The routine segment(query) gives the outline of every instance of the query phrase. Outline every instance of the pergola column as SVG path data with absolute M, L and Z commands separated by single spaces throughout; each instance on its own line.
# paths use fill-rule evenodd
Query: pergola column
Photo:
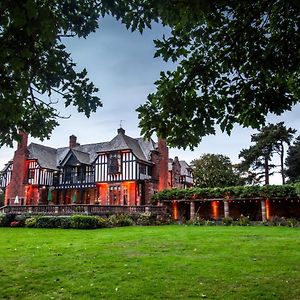
M 195 217 L 195 202 L 191 201 L 190 204 L 190 218 L 192 221 Z
M 265 200 L 261 200 L 261 206 L 262 220 L 263 222 L 267 221 L 266 212 L 266 202 Z
M 227 200 L 224 200 L 224 217 L 227 218 L 229 217 L 229 204 Z

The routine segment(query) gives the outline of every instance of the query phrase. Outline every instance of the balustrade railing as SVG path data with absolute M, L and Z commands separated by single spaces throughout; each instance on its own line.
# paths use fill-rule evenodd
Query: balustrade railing
M 161 206 L 150 206 L 146 205 L 140 206 L 122 206 L 114 205 L 108 206 L 108 205 L 74 204 L 68 205 L 21 205 L 5 206 L 0 208 L 0 213 L 5 213 L 26 214 L 26 213 L 35 215 L 39 214 L 44 215 L 62 215 L 85 214 L 91 215 L 118 214 L 123 213 L 134 214 L 148 212 L 156 213 L 160 214 L 165 212 L 165 208 Z

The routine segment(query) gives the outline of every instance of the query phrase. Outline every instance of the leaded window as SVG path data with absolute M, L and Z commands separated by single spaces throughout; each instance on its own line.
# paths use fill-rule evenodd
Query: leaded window
M 108 159 L 108 173 L 111 174 L 116 174 L 121 173 L 121 155 L 118 153 L 110 153 Z

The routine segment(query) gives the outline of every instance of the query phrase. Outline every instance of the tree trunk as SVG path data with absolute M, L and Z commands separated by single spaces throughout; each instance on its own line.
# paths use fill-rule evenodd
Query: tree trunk
M 281 144 L 281 152 L 280 154 L 281 168 L 282 183 L 284 186 L 285 182 L 285 177 L 284 162 L 284 147 L 282 141 Z
M 265 185 L 269 185 L 269 162 L 268 164 L 269 160 L 269 156 L 270 155 L 266 154 L 264 159 L 265 159 L 264 165 L 265 171 Z

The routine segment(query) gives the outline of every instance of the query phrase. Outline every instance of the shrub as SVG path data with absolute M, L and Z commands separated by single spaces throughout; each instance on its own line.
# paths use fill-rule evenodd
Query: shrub
M 118 222 L 118 226 L 122 227 L 125 226 L 130 226 L 134 225 L 133 219 L 128 215 L 124 214 L 119 214 L 121 215 L 117 215 Z
M 20 224 L 20 222 L 18 221 L 12 221 L 10 224 L 11 227 L 21 227 Z
M 6 217 L 6 214 L 0 213 L 0 227 L 3 227 L 4 226 L 4 222 Z
M 193 219 L 187 221 L 187 225 L 201 226 L 205 225 L 205 221 L 206 222 L 203 218 L 199 217 L 197 217 Z
M 15 218 L 15 222 L 18 222 L 18 226 L 16 227 L 23 227 L 25 226 L 25 222 L 28 217 L 27 215 L 23 214 L 21 215 L 16 215 Z
M 228 226 L 232 226 L 233 224 L 233 218 L 231 217 L 224 217 L 222 221 L 223 225 Z
M 283 217 L 274 216 L 270 218 L 269 223 L 272 226 L 286 226 L 288 225 L 287 220 Z
M 27 218 L 25 221 L 25 226 L 29 228 L 33 228 L 36 227 L 36 223 L 37 219 L 34 217 L 30 217 L 32 218 Z
M 94 216 L 75 215 L 74 215 L 70 217 L 71 221 L 71 227 L 77 229 L 93 229 L 97 228 L 98 224 L 98 217 Z
M 248 217 L 241 215 L 242 216 L 238 219 L 237 224 L 237 225 L 242 226 L 247 226 L 251 225 L 251 223 L 249 217 Z
M 71 217 L 69 216 L 64 216 L 60 217 L 55 217 L 57 218 L 56 222 L 56 226 L 57 224 L 59 228 L 62 228 L 66 229 L 71 228 Z
M 216 226 L 217 225 L 216 221 L 210 220 L 206 220 L 205 223 L 206 226 Z
M 107 226 L 106 222 L 107 223 L 106 219 L 102 217 L 98 217 L 97 220 L 97 228 L 103 228 L 107 227 Z
M 136 224 L 139 225 L 143 226 L 156 225 L 157 215 L 158 214 L 153 214 L 150 212 L 140 213 L 136 221 Z
M 36 218 L 36 227 L 39 228 L 53 228 L 57 227 L 55 220 L 55 217 L 49 216 L 40 216 Z
M 289 218 L 285 221 L 287 222 L 287 226 L 292 227 L 297 227 L 298 226 L 298 222 L 297 219 L 293 218 Z
M 0 217 L 0 227 L 9 227 L 11 223 L 11 222 L 15 221 L 15 219 L 16 215 L 12 213 L 7 213 L 9 214 L 1 214 Z

